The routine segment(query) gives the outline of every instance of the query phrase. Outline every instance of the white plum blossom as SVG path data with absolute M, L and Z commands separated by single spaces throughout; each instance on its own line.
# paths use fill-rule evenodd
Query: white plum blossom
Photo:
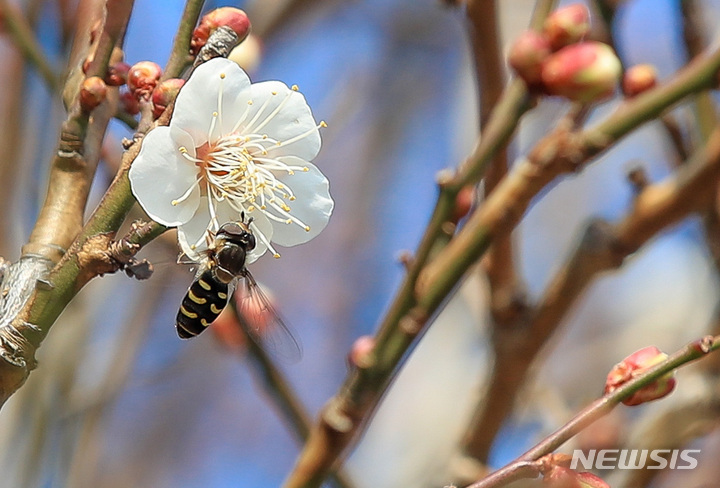
M 280 257 L 273 244 L 291 246 L 309 241 L 325 228 L 335 204 L 330 196 L 328 179 L 310 162 L 318 153 L 321 145 L 319 130 L 325 124 L 316 122 L 302 94 L 279 81 L 269 81 L 252 84 L 245 73 L 238 65 L 224 58 L 215 58 L 198 67 L 178 95 L 170 125 L 153 128 L 144 138 L 140 152 L 130 168 L 129 176 L 133 194 L 149 216 L 160 224 L 178 228 L 178 239 L 183 251 L 191 260 L 199 261 L 211 238 L 223 223 L 253 217 L 249 227 L 256 237 L 257 246 L 246 258 L 249 264 L 268 250 L 276 257 Z

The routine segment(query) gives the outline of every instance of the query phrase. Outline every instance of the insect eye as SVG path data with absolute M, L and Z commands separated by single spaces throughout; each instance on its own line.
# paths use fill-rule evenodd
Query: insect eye
M 248 234 L 247 239 L 248 246 L 248 250 L 251 250 L 255 248 L 256 244 L 256 240 L 254 235 L 252 234 Z

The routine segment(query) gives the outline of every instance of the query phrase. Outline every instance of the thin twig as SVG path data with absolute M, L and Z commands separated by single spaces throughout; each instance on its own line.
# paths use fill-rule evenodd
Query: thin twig
M 193 59 L 190 53 L 190 42 L 193 31 L 197 23 L 204 4 L 204 0 L 187 0 L 173 44 L 168 62 L 162 76 L 163 80 L 179 77 L 185 69 L 192 64 Z

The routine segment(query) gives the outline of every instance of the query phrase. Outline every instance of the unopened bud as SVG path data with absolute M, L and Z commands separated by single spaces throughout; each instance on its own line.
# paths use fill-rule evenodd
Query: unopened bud
M 129 71 L 130 71 L 130 64 L 123 62 L 118 62 L 108 67 L 108 70 L 105 79 L 106 84 L 110 86 L 121 86 L 127 83 Z
M 591 41 L 568 45 L 549 56 L 543 64 L 542 71 L 542 81 L 548 93 L 564 97 L 577 102 L 586 103 L 597 101 L 608 97 L 614 93 L 621 74 L 621 63 L 612 49 L 607 44 Z
M 191 54 L 197 54 L 217 28 L 223 26 L 231 28 L 237 35 L 240 41 L 246 38 L 250 30 L 250 22 L 245 12 L 239 9 L 231 7 L 223 7 L 212 11 L 205 15 L 193 32 L 191 43 Z
M 128 73 L 127 84 L 130 91 L 138 100 L 143 99 L 147 100 L 157 84 L 162 74 L 162 70 L 158 64 L 148 61 L 142 61 L 132 66 Z
M 348 363 L 352 366 L 360 368 L 366 368 L 372 364 L 372 352 L 374 349 L 376 343 L 374 337 L 367 335 L 358 338 L 353 344 L 350 352 L 348 356 Z
M 122 111 L 132 116 L 137 115 L 140 111 L 139 101 L 135 98 L 133 94 L 127 91 L 122 91 L 119 96 L 119 100 Z
M 543 476 L 543 481 L 548 487 L 555 488 L 611 488 L 608 484 L 596 475 L 586 472 L 577 472 L 569 468 L 561 466 L 554 466 Z
M 639 64 L 631 67 L 627 69 L 624 75 L 622 85 L 624 93 L 626 97 L 632 97 L 654 87 L 657 83 L 658 74 L 656 68 L 650 64 Z
M 231 306 L 226 306 L 217 318 L 211 324 L 210 329 L 213 335 L 220 345 L 229 351 L 237 353 L 244 351 L 247 343 L 245 334 Z
M 589 12 L 586 6 L 582 4 L 572 4 L 567 6 L 560 8 L 551 13 L 545 21 L 543 30 L 553 50 L 557 50 L 563 47 L 580 41 L 586 36 L 590 29 L 590 17 Z
M 237 64 L 247 72 L 251 72 L 256 69 L 261 59 L 262 53 L 262 42 L 258 37 L 250 33 L 245 40 L 233 49 L 227 59 L 229 59 Z
M 455 207 L 453 211 L 452 221 L 456 223 L 469 213 L 475 201 L 475 187 L 471 185 L 462 188 L 458 193 L 455 200 Z
M 173 78 L 164 81 L 157 86 L 152 93 L 153 111 L 154 118 L 158 118 L 164 112 L 168 105 L 174 101 L 181 88 L 184 84 L 185 80 Z
M 605 388 L 605 394 L 611 393 L 629 381 L 635 378 L 654 366 L 666 360 L 669 356 L 654 346 L 650 346 L 635 352 L 613 367 L 607 377 Z M 675 386 L 674 370 L 654 382 L 638 390 L 624 400 L 624 404 L 630 406 L 638 405 L 646 402 L 661 398 L 671 393 Z
M 529 85 L 537 85 L 541 80 L 542 64 L 551 53 L 550 44 L 546 37 L 536 31 L 528 30 L 523 33 L 516 39 L 511 48 L 508 60 L 510 65 L 521 78 Z
M 99 77 L 96 76 L 85 79 L 81 87 L 79 98 L 82 110 L 86 112 L 90 112 L 102 103 L 106 99 L 107 93 L 107 86 L 103 80 Z

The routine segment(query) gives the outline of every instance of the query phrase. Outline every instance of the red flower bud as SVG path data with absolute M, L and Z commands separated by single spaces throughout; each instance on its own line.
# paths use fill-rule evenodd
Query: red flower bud
M 541 80 L 542 64 L 551 53 L 550 44 L 546 37 L 532 30 L 528 30 L 523 33 L 516 39 L 511 48 L 508 60 L 510 65 L 521 78 L 529 85 L 537 85 Z
M 657 84 L 657 79 L 658 73 L 654 66 L 650 64 L 639 64 L 631 67 L 627 69 L 624 75 L 622 84 L 623 88 L 623 93 L 628 97 L 632 97 L 653 87 Z
M 548 39 L 553 50 L 557 50 L 563 47 L 577 42 L 583 39 L 590 29 L 590 19 L 589 12 L 586 6 L 582 4 L 573 4 L 556 10 L 549 15 L 544 24 L 544 33 Z
M 90 112 L 104 101 L 107 95 L 107 86 L 101 78 L 96 76 L 85 79 L 81 87 L 79 98 L 82 110 L 86 112 Z
M 654 346 L 650 346 L 635 352 L 613 367 L 606 378 L 605 393 L 610 393 L 657 364 L 667 359 L 667 355 Z M 674 389 L 676 382 L 673 371 L 634 393 L 623 401 L 624 405 L 632 406 L 637 405 L 666 396 Z
M 136 115 L 140 112 L 140 108 L 138 100 L 134 96 L 133 94 L 127 91 L 122 91 L 120 94 L 120 103 L 122 110 L 130 115 Z
M 130 91 L 138 100 L 143 99 L 147 100 L 157 84 L 162 74 L 162 70 L 158 64 L 148 61 L 142 61 L 132 66 L 129 71 L 127 80 L 127 84 Z
M 577 472 L 569 468 L 560 466 L 554 466 L 543 476 L 543 482 L 552 488 L 610 488 L 610 486 L 600 478 L 588 472 Z
M 542 69 L 542 81 L 547 92 L 554 95 L 562 96 L 574 101 L 585 103 L 601 100 L 613 94 L 619 80 L 621 72 L 621 64 L 615 53 L 607 44 L 591 41 L 568 45 L 549 56 L 543 64 Z
M 157 86 L 152 93 L 153 111 L 154 118 L 159 118 L 169 104 L 174 101 L 181 88 L 184 84 L 185 80 L 173 78 L 164 81 Z
M 130 69 L 130 64 L 123 62 L 118 62 L 108 67 L 108 70 L 104 80 L 108 86 L 121 86 L 127 83 L 128 76 Z
M 247 36 L 250 30 L 250 22 L 244 11 L 233 7 L 223 7 L 212 11 L 205 15 L 193 32 L 191 43 L 191 53 L 196 55 L 205 44 L 210 36 L 221 26 L 226 26 L 232 29 L 237 35 L 240 41 L 244 40 Z
M 358 338 L 353 344 L 350 352 L 348 356 L 348 363 L 352 366 L 361 368 L 365 368 L 369 366 L 371 361 L 371 354 L 375 346 L 375 341 L 374 337 L 367 335 Z

